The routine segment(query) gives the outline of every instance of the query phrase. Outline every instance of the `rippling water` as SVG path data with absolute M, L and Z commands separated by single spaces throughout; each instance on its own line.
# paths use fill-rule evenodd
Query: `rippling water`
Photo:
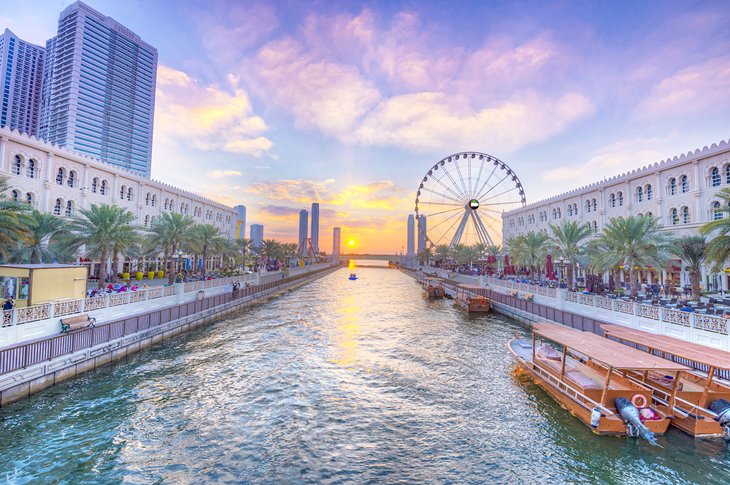
M 660 440 L 663 450 L 632 439 L 595 436 L 536 386 L 513 375 L 513 365 L 504 343 L 517 331 L 526 332 L 525 326 L 498 315 L 467 317 L 448 301 L 427 302 L 413 279 L 393 270 L 360 268 L 358 282 L 347 281 L 348 269 L 339 271 L 263 305 L 145 351 L 116 366 L 104 368 L 0 410 L 0 479 L 16 483 L 68 483 L 335 482 L 485 482 L 724 483 L 730 482 L 730 453 L 720 441 L 696 441 L 675 430 Z

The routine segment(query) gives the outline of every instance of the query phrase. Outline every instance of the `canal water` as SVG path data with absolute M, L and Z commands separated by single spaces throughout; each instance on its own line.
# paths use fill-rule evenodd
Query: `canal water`
M 527 332 L 526 326 L 499 315 L 468 317 L 448 301 L 428 302 L 413 279 L 395 270 L 362 268 L 341 270 L 262 305 L 137 354 L 119 365 L 106 367 L 0 410 L 0 482 L 21 483 L 340 483 L 344 482 L 473 483 L 730 483 L 730 452 L 722 441 L 696 441 L 676 430 L 659 439 L 662 449 L 632 439 L 596 436 L 533 384 L 516 376 L 505 343 L 515 332 Z M 355 270 L 360 279 L 348 282 L 347 275 Z

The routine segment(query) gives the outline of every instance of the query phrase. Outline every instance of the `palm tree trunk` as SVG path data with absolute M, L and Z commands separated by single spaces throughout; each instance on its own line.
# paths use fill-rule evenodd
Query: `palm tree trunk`
M 636 298 L 638 295 L 638 274 L 634 268 L 634 264 L 632 263 L 629 268 L 629 272 L 630 294 L 631 298 Z
M 701 276 L 701 272 L 699 268 L 690 268 L 690 279 L 692 295 L 692 298 L 699 301 L 701 295 L 700 290 Z
M 207 257 L 207 245 L 204 245 L 202 249 L 202 275 L 204 276 L 206 275 Z
M 574 271 L 575 271 L 574 267 L 574 263 L 572 263 L 567 266 L 566 273 L 566 277 L 567 281 L 566 281 L 568 289 L 573 289 L 573 288 L 578 285 L 574 285 L 573 280 L 574 282 Z
M 112 263 L 112 283 L 117 283 L 117 278 L 118 258 L 118 253 L 119 252 L 115 251 L 114 252 Z
M 175 273 L 173 270 L 173 257 L 176 255 L 177 249 L 176 245 L 173 245 L 171 249 L 172 249 L 170 257 L 167 261 L 167 268 L 168 284 L 174 284 L 175 278 Z
M 102 250 L 101 257 L 99 272 L 99 277 L 98 288 L 102 288 L 105 286 L 107 273 L 106 271 L 106 267 L 108 256 L 107 250 Z

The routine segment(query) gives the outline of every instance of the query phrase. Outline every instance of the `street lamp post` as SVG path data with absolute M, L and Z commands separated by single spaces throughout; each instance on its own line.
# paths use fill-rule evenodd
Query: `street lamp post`
M 570 286 L 570 282 L 567 281 L 566 276 L 566 270 L 568 266 L 568 263 L 565 258 L 561 256 L 558 260 L 557 265 L 560 271 L 560 287 L 564 283 L 568 287 Z

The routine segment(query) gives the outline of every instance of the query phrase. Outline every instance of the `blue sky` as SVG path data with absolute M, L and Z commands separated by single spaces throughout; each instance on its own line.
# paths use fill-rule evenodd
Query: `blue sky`
M 125 1 L 89 0 L 88 4 L 132 29 L 160 51 L 152 177 L 212 196 L 229 204 L 244 203 L 249 209 L 249 222 L 264 222 L 267 237 L 295 240 L 296 212 L 314 199 L 322 203 L 322 240 L 329 241 L 332 226 L 342 225 L 345 239 L 355 238 L 363 251 L 388 252 L 400 250 L 405 238 L 403 227 L 421 178 L 433 163 L 457 151 L 476 150 L 497 156 L 517 171 L 530 202 L 730 137 L 730 2 L 343 2 Z M 29 1 L 0 7 L 0 23 L 28 41 L 42 43 L 55 33 L 58 15 L 69 1 Z

